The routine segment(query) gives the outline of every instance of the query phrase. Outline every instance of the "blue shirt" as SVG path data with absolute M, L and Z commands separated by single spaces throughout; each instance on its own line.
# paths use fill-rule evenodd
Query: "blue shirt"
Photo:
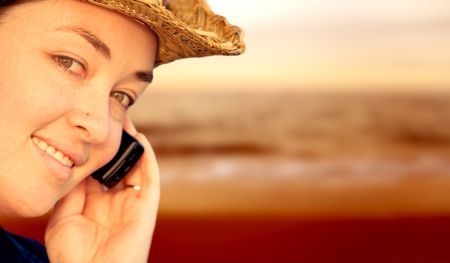
M 35 240 L 28 238 L 23 237 L 10 233 L 6 231 L 0 227 L 0 263 L 49 263 L 48 255 L 45 248 L 42 244 Z

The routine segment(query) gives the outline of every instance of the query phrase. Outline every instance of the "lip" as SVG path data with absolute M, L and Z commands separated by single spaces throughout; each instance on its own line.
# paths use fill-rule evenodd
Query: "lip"
M 40 160 L 42 160 L 47 169 L 48 172 L 53 175 L 58 179 L 63 181 L 67 181 L 71 176 L 72 172 L 72 168 L 70 168 L 64 165 L 43 151 L 33 142 L 30 143 L 34 146 L 33 148 L 35 149 L 38 156 L 41 156 Z
M 74 164 L 74 166 L 78 166 L 82 164 L 84 162 L 82 156 L 72 149 L 74 149 L 74 147 L 70 147 L 61 143 L 57 142 L 54 140 L 48 138 L 33 134 L 30 138 L 35 137 L 40 140 L 44 141 L 50 146 L 51 146 L 62 153 L 70 159 Z

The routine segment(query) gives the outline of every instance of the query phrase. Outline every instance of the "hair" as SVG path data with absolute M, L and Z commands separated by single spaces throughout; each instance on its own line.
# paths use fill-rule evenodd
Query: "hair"
M 0 0 L 0 11 L 2 14 L 4 10 L 11 6 L 15 4 L 17 4 L 20 2 L 17 0 Z
M 0 0 L 0 20 L 4 14 L 5 14 L 7 10 L 13 6 L 17 5 L 21 3 L 23 3 L 27 0 Z

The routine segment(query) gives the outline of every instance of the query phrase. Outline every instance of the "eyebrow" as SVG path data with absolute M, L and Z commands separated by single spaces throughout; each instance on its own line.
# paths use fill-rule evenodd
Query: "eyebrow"
M 78 34 L 82 37 L 88 42 L 100 53 L 106 58 L 111 61 L 111 53 L 110 48 L 93 33 L 86 29 L 78 26 L 63 26 L 56 29 L 59 30 Z
M 63 26 L 56 29 L 59 30 L 78 34 L 82 37 L 88 42 L 99 52 L 106 58 L 110 61 L 112 57 L 111 52 L 109 47 L 93 33 L 86 29 L 78 26 Z M 138 71 L 134 74 L 136 78 L 141 81 L 151 83 L 154 77 L 153 71 Z
M 139 71 L 135 73 L 136 78 L 141 81 L 151 83 L 154 77 L 153 72 L 154 71 Z

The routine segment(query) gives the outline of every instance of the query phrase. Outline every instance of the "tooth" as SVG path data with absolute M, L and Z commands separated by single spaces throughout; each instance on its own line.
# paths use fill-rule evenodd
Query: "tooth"
M 66 155 L 61 161 L 65 166 L 68 166 L 69 159 Z
M 45 151 L 45 150 L 47 147 L 48 146 L 46 142 L 42 141 L 39 141 L 38 144 L 39 148 L 40 148 Z
M 61 161 L 63 158 L 63 154 L 61 152 L 57 151 L 56 152 L 53 156 L 59 161 Z
M 68 157 L 64 158 L 67 159 L 65 161 L 65 165 L 68 167 L 72 167 L 72 162 Z
M 47 153 L 51 155 L 53 155 L 55 152 L 56 151 L 55 148 L 54 148 L 51 146 L 50 146 L 45 150 L 46 152 Z
M 68 167 L 73 167 L 73 161 L 69 159 L 69 157 L 64 155 L 62 152 L 58 151 L 53 147 L 48 145 L 46 142 L 39 139 L 35 137 L 32 137 L 32 141 L 42 150 L 48 154 L 50 156 L 57 160 L 62 164 Z

